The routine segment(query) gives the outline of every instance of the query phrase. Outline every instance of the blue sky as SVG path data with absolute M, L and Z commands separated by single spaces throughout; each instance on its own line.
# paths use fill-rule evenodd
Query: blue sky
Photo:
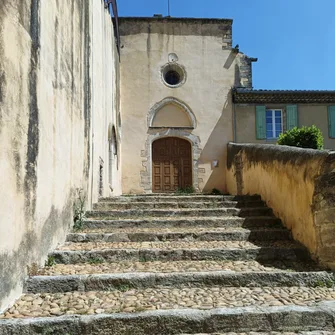
M 253 65 L 253 86 L 257 89 L 335 89 L 335 0 L 229 0 L 171 0 L 171 16 L 178 17 L 196 17 L 233 18 L 233 44 L 239 44 L 241 51 L 252 57 L 258 57 L 258 62 Z M 157 13 L 167 14 L 167 0 L 118 0 L 119 16 L 151 16 Z

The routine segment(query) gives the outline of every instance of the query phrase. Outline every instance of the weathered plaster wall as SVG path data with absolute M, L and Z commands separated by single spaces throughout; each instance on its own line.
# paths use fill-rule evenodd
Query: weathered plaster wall
M 76 188 L 83 188 L 88 195 L 88 208 L 91 204 L 89 199 L 96 199 L 98 190 L 91 186 L 92 180 L 91 175 L 97 174 L 94 157 L 100 156 L 108 162 L 108 123 L 113 121 L 113 106 L 118 103 L 115 85 L 115 73 L 107 70 L 105 87 L 99 88 L 92 80 L 92 71 L 97 63 L 111 61 L 111 68 L 115 68 L 111 20 L 100 1 L 95 2 L 92 9 L 92 1 L 60 0 L 51 1 L 31 0 L 3 0 L 0 7 L 0 169 L 2 179 L 2 190 L 0 194 L 0 311 L 21 293 L 23 279 L 27 272 L 27 266 L 36 263 L 42 263 L 48 252 L 64 241 L 68 229 L 72 223 L 72 212 Z M 94 93 L 100 88 L 105 96 L 114 95 L 113 102 L 106 102 L 102 107 L 93 101 Z M 102 46 L 102 41 L 92 41 L 92 25 L 101 26 L 107 47 Z M 93 58 L 93 53 L 104 52 L 98 60 Z M 93 133 L 97 133 L 97 127 L 101 127 L 101 138 L 97 135 L 93 138 Z M 98 145 L 107 141 L 107 145 Z
M 237 53 L 231 49 L 231 21 L 227 20 L 127 18 L 120 18 L 121 47 L 121 84 L 122 96 L 121 103 L 123 118 L 123 148 L 122 152 L 123 166 L 123 193 L 151 192 L 151 145 L 152 141 L 163 136 L 176 136 L 188 139 L 193 145 L 193 172 L 194 186 L 200 190 L 211 190 L 215 188 L 226 190 L 225 175 L 226 144 L 233 138 L 232 127 L 232 109 L 230 91 L 235 82 Z M 166 98 L 178 100 L 187 105 L 195 115 L 197 124 L 194 130 L 186 129 L 149 129 L 147 122 L 148 115 L 153 107 Z M 163 83 L 160 69 L 170 61 L 169 54 L 176 54 L 178 59 L 177 63 L 185 68 L 187 80 L 180 88 L 170 88 Z M 212 169 L 213 160 L 219 160 L 219 167 Z
M 92 48 L 90 65 L 92 118 L 91 119 L 92 125 L 91 129 L 92 145 L 91 151 L 90 198 L 91 203 L 98 201 L 100 180 L 100 165 L 102 165 L 102 180 L 103 184 L 101 196 L 108 196 L 121 194 L 121 157 L 120 153 L 121 147 L 121 129 L 118 124 L 117 117 L 120 107 L 120 90 L 119 57 L 116 46 L 112 22 L 108 11 L 104 9 L 103 3 L 95 0 L 93 3 L 91 15 L 90 35 Z M 117 144 L 112 135 L 114 127 L 115 128 Z M 111 167 L 113 171 L 109 171 Z
M 259 194 L 269 207 L 273 208 L 274 214 L 282 220 L 285 226 L 291 230 L 294 238 L 302 243 L 309 249 L 313 256 L 334 269 L 335 264 L 333 256 L 335 248 L 335 152 L 322 151 L 281 146 L 249 144 L 228 144 L 227 179 L 228 191 L 233 194 Z
M 299 126 L 308 126 L 315 125 L 322 130 L 324 138 L 324 147 L 327 149 L 335 149 L 335 139 L 329 137 L 328 126 L 328 105 L 312 104 L 298 104 L 298 122 Z M 241 143 L 273 143 L 276 141 L 256 140 L 256 128 L 255 105 L 235 105 L 236 125 L 236 142 Z M 286 104 L 270 104 L 265 107 L 272 109 L 281 109 L 283 112 L 283 124 L 284 132 L 286 129 L 286 117 L 285 119 L 286 108 Z

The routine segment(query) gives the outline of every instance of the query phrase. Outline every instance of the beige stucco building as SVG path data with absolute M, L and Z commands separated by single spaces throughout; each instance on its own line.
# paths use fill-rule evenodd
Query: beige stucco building
M 279 133 L 284 132 L 296 126 L 298 127 L 315 125 L 322 131 L 324 139 L 324 145 L 325 149 L 335 149 L 335 91 L 310 91 L 258 90 L 239 88 L 233 88 L 234 123 L 234 142 L 243 143 L 264 143 L 275 144 Z
M 226 144 L 233 139 L 233 114 L 231 88 L 237 83 L 247 88 L 252 86 L 251 79 L 251 59 L 232 47 L 232 21 L 225 19 L 146 18 L 120 18 L 121 49 L 121 106 L 123 119 L 122 134 L 122 188 L 124 193 L 163 192 L 191 186 L 197 191 L 210 191 L 215 188 L 225 191 L 225 168 Z

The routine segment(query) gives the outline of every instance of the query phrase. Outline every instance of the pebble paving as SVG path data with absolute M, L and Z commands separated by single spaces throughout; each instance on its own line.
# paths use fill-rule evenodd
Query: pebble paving
M 325 331 L 320 331 L 302 332 L 299 331 L 295 332 L 245 332 L 241 333 L 231 332 L 226 333 L 202 334 L 192 334 L 195 335 L 331 335 L 335 334 L 335 332 Z M 190 334 L 178 334 L 181 335 L 192 335 Z
M 75 243 L 67 242 L 57 250 L 95 250 L 118 249 L 161 249 L 165 250 L 186 249 L 256 249 L 263 247 L 284 247 L 288 248 L 297 246 L 297 244 L 291 241 L 276 241 L 270 242 L 264 241 L 260 241 L 256 244 L 246 241 L 167 241 L 163 242 L 95 242 Z
M 83 292 L 28 294 L 24 295 L 10 308 L 0 318 L 17 318 L 40 317 L 80 314 L 93 314 L 127 312 L 136 312 L 163 309 L 179 309 L 190 308 L 204 310 L 216 308 L 255 306 L 282 306 L 286 305 L 313 306 L 318 302 L 335 299 L 335 291 L 329 288 L 319 287 L 314 288 L 300 287 L 270 287 L 254 288 L 240 287 L 242 288 L 217 286 L 205 287 L 190 287 L 186 286 L 174 287 L 162 287 L 134 290 L 126 286 L 120 286 L 117 290 L 106 292 L 95 291 Z
M 317 271 L 321 269 L 312 263 L 310 264 L 303 262 L 273 262 L 266 264 L 262 264 L 256 261 L 183 261 L 178 261 L 162 262 L 158 261 L 148 262 L 117 262 L 94 264 L 97 260 L 92 263 L 72 264 L 68 265 L 64 264 L 57 264 L 51 267 L 46 267 L 38 271 L 38 275 L 64 275 L 117 273 L 138 272 L 168 273 L 175 272 L 199 272 L 222 271 L 251 272 L 278 272 L 297 271 Z

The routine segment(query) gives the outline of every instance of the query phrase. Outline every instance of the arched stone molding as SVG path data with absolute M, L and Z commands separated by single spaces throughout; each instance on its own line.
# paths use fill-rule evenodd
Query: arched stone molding
M 163 108 L 165 106 L 169 104 L 173 104 L 180 108 L 187 114 L 190 119 L 192 126 L 190 127 L 183 127 L 186 128 L 195 129 L 197 126 L 197 121 L 195 116 L 190 107 L 179 99 L 172 97 L 167 97 L 154 105 L 150 110 L 148 114 L 147 121 L 148 126 L 149 128 L 153 128 L 153 121 L 157 112 Z
M 143 170 L 141 172 L 141 187 L 143 187 L 145 193 L 152 193 L 152 143 L 156 140 L 166 137 L 177 137 L 188 140 L 191 144 L 192 148 L 192 172 L 193 186 L 196 191 L 200 190 L 199 189 L 198 170 L 198 163 L 200 156 L 201 152 L 200 145 L 200 138 L 191 133 L 185 129 L 181 129 L 171 128 L 167 129 L 162 128 L 156 129 L 149 130 L 149 132 L 145 146 L 145 149 L 141 153 Z

